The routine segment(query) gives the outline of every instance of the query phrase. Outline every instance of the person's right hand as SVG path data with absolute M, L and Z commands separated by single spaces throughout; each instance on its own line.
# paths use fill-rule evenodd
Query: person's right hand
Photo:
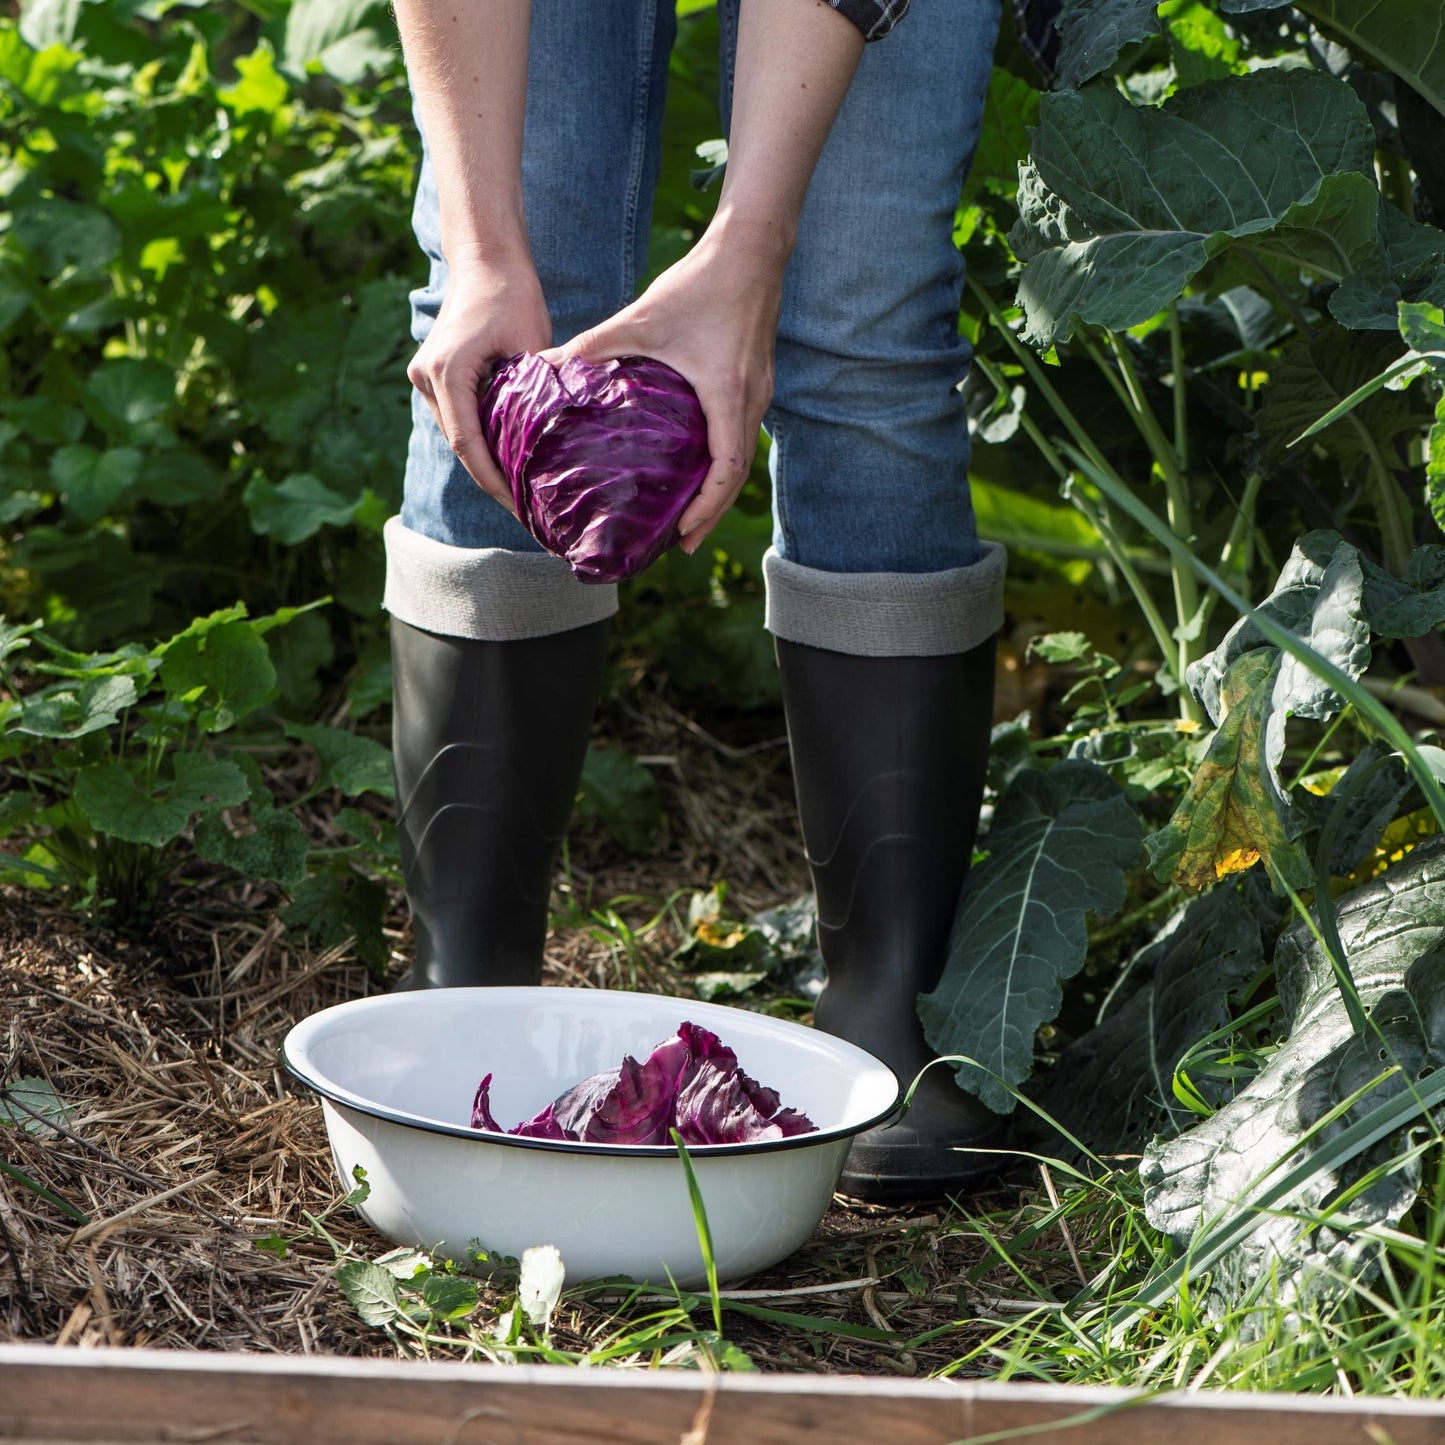
M 463 254 L 450 262 L 445 300 L 432 330 L 408 367 L 408 378 L 428 402 L 445 438 L 469 473 L 486 492 L 514 512 L 510 489 L 487 448 L 478 413 L 478 393 L 497 361 L 523 351 L 538 352 L 551 344 L 551 325 L 539 281 L 529 256 L 502 259 Z

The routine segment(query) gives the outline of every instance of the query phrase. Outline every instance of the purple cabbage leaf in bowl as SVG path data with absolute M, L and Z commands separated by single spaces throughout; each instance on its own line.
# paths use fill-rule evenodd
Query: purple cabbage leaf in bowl
M 505 1131 L 493 1118 L 490 1109 L 491 1073 L 482 1078 L 474 1099 L 471 1126 L 476 1129 L 515 1136 L 563 1141 L 636 1145 L 665 1145 L 671 1142 L 670 1130 L 676 1128 L 684 1146 L 766 1141 L 815 1132 L 816 1126 L 800 1111 L 783 1106 L 777 1092 L 756 1082 L 740 1068 L 735 1052 L 707 1029 L 685 1021 L 641 1063 L 627 1055 L 619 1068 L 596 1074 L 566 1091 L 533 1118 Z
M 491 453 L 508 482 L 519 519 L 541 546 L 566 560 L 581 582 L 612 583 L 638 574 L 679 539 L 678 521 L 699 489 L 710 465 L 705 416 L 689 383 L 671 367 L 655 359 L 634 356 L 594 363 L 572 358 L 555 367 L 534 353 L 522 353 L 498 365 L 479 397 L 480 418 Z

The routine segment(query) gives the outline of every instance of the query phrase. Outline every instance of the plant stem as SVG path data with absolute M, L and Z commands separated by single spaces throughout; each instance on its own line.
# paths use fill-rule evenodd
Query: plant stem
M 1299 785 L 1301 779 L 1308 775 L 1320 757 L 1324 754 L 1338 731 L 1352 715 L 1352 707 L 1348 702 L 1331 721 L 1298 769 L 1292 786 Z
M 1126 935 L 1150 918 L 1177 905 L 1184 896 L 1184 889 L 1175 886 L 1167 889 L 1153 899 L 1096 932 L 1090 934 L 1089 945 L 1091 949 L 1101 944 Z
M 1136 567 L 1127 547 L 1107 518 L 1082 491 L 1058 450 L 1025 411 L 1020 419 L 1026 434 L 1064 485 L 1064 494 L 1099 535 L 1144 616 L 1162 660 L 1172 670 L 1177 644 L 1152 595 Z M 985 288 L 974 284 L 974 289 L 996 326 L 1039 387 L 1039 391 L 1071 436 L 1083 433 L 1077 419 L 1044 374 L 1037 359 L 1020 345 L 999 308 Z M 1002 377 L 987 358 L 974 356 L 974 364 L 1004 397 L 1009 393 Z M 1102 456 L 1095 464 L 1125 486 Z M 1180 677 L 1179 689 L 1195 708 L 1194 697 Z
M 1395 576 L 1403 576 L 1413 544 L 1410 519 L 1399 486 L 1374 437 L 1357 415 L 1351 415 L 1351 421 L 1362 440 L 1369 459 L 1370 474 L 1380 519 L 1383 554 L 1387 568 Z
M 1065 489 L 1068 499 L 1101 537 L 1142 612 L 1163 661 L 1169 666 L 1173 649 L 1173 640 L 1169 628 L 1149 590 L 1136 570 L 1125 546 L 1114 530 L 1104 511 L 1095 507 L 1093 501 L 1085 495 L 1076 478 Z
M 1241 574 L 1247 574 L 1252 555 L 1254 535 L 1254 514 L 1263 480 L 1262 472 L 1254 471 L 1248 478 L 1229 533 L 1220 552 L 1219 565 L 1221 570 L 1231 569 Z M 1236 564 L 1234 559 L 1236 551 L 1243 552 Z M 1211 594 L 1212 600 L 1218 594 Z
M 1177 300 L 1168 307 L 1174 417 L 1174 451 L 1182 471 L 1187 475 L 1189 464 L 1189 449 L 1186 380 L 1186 365 L 1184 355 L 1182 327 Z
M 1025 433 L 1038 449 L 1046 462 L 1062 481 L 1067 481 L 1071 475 L 1071 471 L 1055 447 L 1025 411 L 1020 412 L 1020 424 Z M 1009 396 L 1009 389 L 999 369 L 988 359 L 976 354 L 971 363 L 994 387 L 998 395 L 1005 398 Z
M 1194 532 L 1186 478 L 1179 459 L 1150 406 L 1124 339 L 1117 332 L 1105 332 L 1119 366 L 1120 374 L 1131 401 L 1131 412 L 1154 458 L 1165 486 L 1167 519 L 1171 532 L 1187 546 L 1191 546 Z M 1181 716 L 1188 720 L 1203 721 L 1203 712 L 1186 683 L 1187 669 L 1198 653 L 1203 634 L 1198 585 L 1191 569 L 1175 563 L 1172 574 L 1178 630 L 1175 670 L 1180 684 Z
M 981 302 L 1000 335 L 1079 449 L 1101 470 L 1114 474 L 1112 468 L 1089 436 L 1085 429 L 1051 383 L 1038 359 L 1017 337 L 998 304 L 986 288 L 970 277 L 967 283 Z
M 1255 471 L 1248 479 L 1229 533 L 1220 551 L 1218 566 L 1222 573 L 1233 572 L 1242 595 L 1248 596 L 1248 574 L 1252 564 L 1256 531 L 1254 524 L 1255 510 L 1263 479 L 1262 473 Z M 1201 630 L 1206 627 L 1219 600 L 1219 593 L 1208 590 L 1201 605 Z
M 1120 369 L 1110 364 L 1091 335 L 1086 332 L 1080 335 L 1079 340 L 1085 351 L 1094 362 L 1125 410 L 1143 435 L 1143 431 L 1134 401 L 1120 374 Z M 1144 440 L 1148 443 L 1149 439 L 1145 435 Z

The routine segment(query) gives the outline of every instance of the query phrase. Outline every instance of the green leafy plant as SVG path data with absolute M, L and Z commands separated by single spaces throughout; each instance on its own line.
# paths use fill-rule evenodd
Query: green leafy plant
M 59 893 L 126 929 L 150 925 L 189 855 L 292 890 L 291 919 L 334 944 L 338 925 L 317 902 L 344 872 L 381 900 L 369 917 L 353 905 L 344 916 L 345 934 L 378 970 L 386 961 L 379 928 L 386 895 L 380 885 L 354 870 L 355 861 L 374 869 L 388 849 L 385 830 L 371 831 L 354 808 L 338 816 L 357 836 L 356 846 L 334 850 L 315 848 L 295 813 L 278 806 L 241 725 L 275 700 L 279 682 L 267 639 L 307 613 L 295 608 L 253 620 L 239 604 L 201 619 L 150 649 L 132 643 L 114 652 L 82 654 L 63 647 L 32 624 L 0 626 L 0 755 L 17 784 L 7 793 L 0 819 L 10 850 L 0 851 L 0 877 Z M 319 787 L 391 795 L 390 754 L 364 737 L 326 728 L 301 728 L 321 759 Z
M 377 636 L 382 523 L 397 501 L 408 418 L 404 372 L 406 275 L 413 269 L 404 202 L 416 155 L 395 49 L 373 43 L 341 53 L 337 22 L 373 37 L 378 7 L 333 7 L 324 24 L 305 2 L 263 26 L 241 6 L 26 5 L 19 22 L 0 19 L 0 180 L 10 224 L 0 240 L 0 520 L 25 526 L 0 547 L 0 588 L 10 617 L 39 618 L 66 645 L 89 652 L 146 632 L 178 631 L 186 619 L 245 595 L 255 611 L 273 611 L 296 595 L 334 594 L 341 608 L 307 614 L 277 640 L 279 685 L 293 707 L 314 704 L 323 668 L 350 669 Z M 329 68 L 307 79 L 301 57 L 309 44 L 324 44 Z
M 1014 454 L 1029 445 L 1108 551 L 1108 568 L 1130 590 L 1185 717 L 1202 722 L 1200 706 L 1182 685 L 1188 668 L 1205 650 L 1217 596 L 1167 552 L 1161 557 L 1093 481 L 1092 471 L 1133 492 L 1161 491 L 1159 511 L 1174 532 L 1247 595 L 1259 555 L 1293 519 L 1276 501 L 1259 513 L 1267 484 L 1298 509 L 1309 499 L 1337 526 L 1368 529 L 1379 563 L 1400 574 L 1416 539 L 1400 452 L 1421 429 L 1421 410 L 1398 393 L 1375 396 L 1370 416 L 1324 434 L 1307 460 L 1287 444 L 1401 351 L 1393 323 L 1397 301 L 1445 287 L 1445 235 L 1409 215 L 1410 197 L 1388 179 L 1411 170 L 1404 130 L 1372 121 L 1367 83 L 1298 16 L 1231 30 L 1228 17 L 1196 3 L 1102 5 L 1076 0 L 1061 15 L 1063 92 L 1042 97 L 1011 187 L 1002 157 L 985 154 L 986 178 L 964 210 L 979 351 L 978 419 L 1003 406 Z M 1437 49 L 1418 50 L 1401 6 L 1357 25 L 1363 7 L 1344 3 L 1312 11 L 1353 38 L 1370 29 L 1369 57 L 1428 95 L 1442 68 Z M 1436 641 L 1410 639 L 1411 658 L 1434 679 L 1445 675 Z M 1017 309 L 999 299 L 999 262 L 1017 268 Z M 1162 560 L 1169 582 L 1165 599 L 1153 584 Z M 1224 4 L 1226 12 L 1278 7 Z M 1091 78 L 1113 67 L 1119 83 Z
M 1385 703 L 1401 661 L 1426 684 L 1442 681 L 1440 507 L 1445 260 L 1432 154 L 1445 130 L 1445 52 L 1420 30 L 1419 8 L 1397 5 L 1064 1 L 1059 91 L 1028 103 L 1014 76 L 998 75 L 989 104 L 999 125 L 964 198 L 957 227 L 972 266 L 966 324 L 977 347 L 970 406 L 982 475 L 1020 477 L 1027 454 L 1044 463 L 1027 507 L 981 506 L 1029 564 L 1128 596 L 1145 627 L 1096 648 L 1086 630 L 1038 638 L 1031 656 L 1071 670 L 1062 734 L 995 755 L 995 806 L 962 899 L 943 983 L 919 1004 L 931 1044 L 959 1058 L 959 1082 L 1007 1112 L 1086 954 L 1085 918 L 1141 899 L 1127 919 L 1139 940 L 1117 977 L 1091 968 L 1095 1027 L 1073 1025 L 1034 1090 L 1066 1136 L 1103 1151 L 1149 1149 L 1141 1207 L 1175 1241 L 1176 1259 L 1154 1262 L 1134 1313 L 1196 1292 L 1218 1321 L 1249 1332 L 1273 1311 L 1341 1307 L 1389 1254 L 1380 1243 L 1416 1199 L 1422 1156 L 1411 1127 L 1431 1136 L 1433 952 L 1445 915 L 1422 904 L 1418 927 L 1390 958 L 1382 912 L 1434 865 L 1418 838 L 1445 823 L 1439 763 Z M 1119 786 L 1117 827 L 1086 823 L 1091 845 L 1068 851 L 1067 807 L 1040 807 L 1052 780 L 1087 761 Z M 1040 493 L 1052 483 L 1088 529 L 1075 539 Z M 1153 668 L 1159 691 L 1177 698 L 1179 728 L 1165 731 L 1147 684 Z M 1147 831 L 1149 879 L 1125 855 L 1126 818 L 1136 841 Z M 1151 939 L 1143 925 L 1164 904 L 1169 918 Z M 1095 939 L 1120 937 L 1125 923 L 1093 927 Z

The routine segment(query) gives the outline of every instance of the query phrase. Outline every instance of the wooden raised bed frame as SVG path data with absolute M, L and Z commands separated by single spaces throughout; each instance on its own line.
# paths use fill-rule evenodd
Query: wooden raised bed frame
M 800 1445 L 804 1442 L 925 1445 L 998 1439 L 1001 1431 L 1048 1445 L 1320 1445 L 1445 1445 L 1445 1403 L 1201 1392 L 1146 1398 L 1125 1390 L 988 1383 L 737 1374 L 711 1377 L 692 1372 L 642 1373 L 545 1367 L 427 1364 L 312 1357 L 64 1349 L 0 1345 L 0 1440 L 28 1445 L 202 1445 L 584 1445 Z

